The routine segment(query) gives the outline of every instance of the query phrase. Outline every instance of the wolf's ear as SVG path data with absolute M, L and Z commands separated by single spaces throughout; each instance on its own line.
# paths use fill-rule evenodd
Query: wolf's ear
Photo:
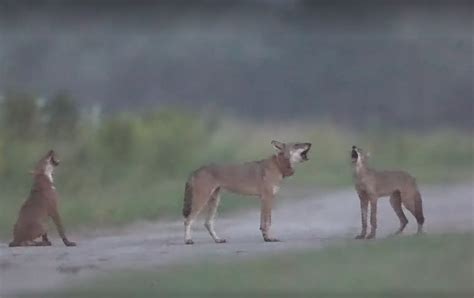
M 47 156 L 52 156 L 54 154 L 54 150 L 52 149 L 48 151 Z
M 275 149 L 280 151 L 284 150 L 285 144 L 278 141 L 272 140 L 271 143 Z

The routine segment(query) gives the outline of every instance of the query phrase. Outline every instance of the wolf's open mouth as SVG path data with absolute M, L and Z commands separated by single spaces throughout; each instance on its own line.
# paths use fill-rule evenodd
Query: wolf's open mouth
M 352 149 L 351 157 L 353 162 L 356 162 L 358 158 L 358 154 L 356 150 L 354 149 Z
M 308 157 L 307 155 L 310 149 L 309 147 L 308 149 L 307 149 L 301 153 L 301 158 L 306 161 L 310 159 Z
M 59 160 L 56 159 L 52 157 L 51 159 L 51 163 L 55 166 L 58 166 L 59 164 Z

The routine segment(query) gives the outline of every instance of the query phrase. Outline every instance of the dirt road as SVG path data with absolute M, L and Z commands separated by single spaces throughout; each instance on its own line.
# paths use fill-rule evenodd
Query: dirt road
M 348 189 L 301 199 L 288 198 L 279 202 L 273 216 L 273 234 L 283 241 L 276 243 L 263 243 L 259 230 L 259 207 L 244 213 L 221 216 L 217 219 L 216 230 L 221 237 L 229 241 L 225 244 L 214 244 L 201 223 L 197 223 L 194 228 L 194 240 L 196 244 L 192 246 L 183 246 L 183 225 L 181 220 L 166 222 L 136 224 L 122 231 L 110 232 L 97 236 L 84 236 L 71 234 L 70 238 L 78 242 L 78 247 L 66 249 L 58 239 L 53 239 L 53 247 L 29 248 L 9 248 L 6 243 L 0 243 L 0 297 L 14 296 L 16 294 L 69 285 L 87 278 L 92 278 L 97 274 L 126 269 L 158 269 L 164 266 L 213 257 L 225 259 L 229 257 L 244 258 L 257 255 L 320 247 L 339 240 L 350 239 L 359 231 L 360 223 L 358 198 L 352 189 Z M 426 221 L 425 228 L 426 233 L 456 232 L 473 230 L 474 206 L 474 184 L 469 184 L 445 186 L 433 186 L 422 188 Z M 378 239 L 383 238 L 397 229 L 399 221 L 393 212 L 387 199 L 383 199 L 379 205 L 379 220 Z M 404 235 L 415 233 L 416 228 L 415 219 L 407 213 L 409 224 Z

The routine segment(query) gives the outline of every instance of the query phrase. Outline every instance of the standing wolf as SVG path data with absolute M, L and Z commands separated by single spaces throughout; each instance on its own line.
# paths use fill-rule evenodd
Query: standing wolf
M 214 229 L 214 219 L 220 199 L 219 192 L 223 189 L 237 194 L 257 196 L 261 199 L 261 213 L 260 228 L 264 241 L 269 242 L 279 241 L 270 236 L 271 213 L 274 197 L 278 191 L 283 178 L 293 175 L 295 164 L 308 160 L 307 155 L 311 147 L 311 143 L 283 143 L 276 141 L 271 142 L 277 153 L 266 159 L 235 165 L 210 165 L 199 168 L 191 174 L 185 186 L 185 190 L 183 211 L 185 230 L 185 244 L 193 244 L 191 236 L 191 226 L 199 213 L 207 207 L 207 214 L 205 222 L 205 226 L 213 240 L 217 243 L 223 243 L 227 241 L 218 237 Z
M 58 195 L 53 184 L 53 173 L 54 167 L 58 166 L 59 162 L 54 151 L 50 150 L 37 164 L 33 172 L 34 179 L 34 183 L 28 198 L 21 208 L 18 219 L 14 227 L 13 234 L 14 239 L 9 245 L 10 247 L 21 246 L 50 246 L 51 244 L 47 236 L 45 220 L 49 217 L 51 217 L 57 228 L 60 236 L 66 246 L 75 246 L 76 244 L 68 240 L 65 234 L 58 208 Z M 42 241 L 34 241 L 41 236 Z
M 370 239 L 376 237 L 377 219 L 377 199 L 386 196 L 390 196 L 390 202 L 392 207 L 400 220 L 400 227 L 395 234 L 400 234 L 404 229 L 408 222 L 402 208 L 402 204 L 413 214 L 417 221 L 418 225 L 418 234 L 422 233 L 424 220 L 421 196 L 414 177 L 403 171 L 379 171 L 369 168 L 367 163 L 368 155 L 361 149 L 353 145 L 351 155 L 353 170 L 353 177 L 356 190 L 360 199 L 362 229 L 360 234 L 356 236 L 356 239 Z M 366 238 L 367 226 L 367 212 L 370 203 L 370 215 L 371 231 Z

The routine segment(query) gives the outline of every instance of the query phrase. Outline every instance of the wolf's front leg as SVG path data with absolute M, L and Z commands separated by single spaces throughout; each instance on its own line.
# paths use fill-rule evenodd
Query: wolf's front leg
M 263 195 L 261 198 L 261 218 L 260 229 L 265 242 L 278 242 L 279 240 L 270 236 L 271 219 L 271 215 L 273 200 L 273 196 L 269 195 Z
M 65 234 L 61 218 L 57 210 L 55 209 L 58 207 L 55 207 L 50 214 L 51 217 L 53 221 L 57 228 L 59 234 L 65 246 L 76 246 L 76 243 L 68 240 Z
M 360 234 L 355 237 L 355 239 L 364 239 L 366 235 L 367 229 L 367 219 L 368 203 L 368 199 L 365 198 L 361 196 L 360 199 L 361 218 L 361 222 L 362 226 Z
M 377 224 L 377 200 L 376 198 L 370 200 L 370 218 L 371 230 L 369 234 L 366 238 L 366 239 L 370 239 L 375 238 L 376 234 Z

